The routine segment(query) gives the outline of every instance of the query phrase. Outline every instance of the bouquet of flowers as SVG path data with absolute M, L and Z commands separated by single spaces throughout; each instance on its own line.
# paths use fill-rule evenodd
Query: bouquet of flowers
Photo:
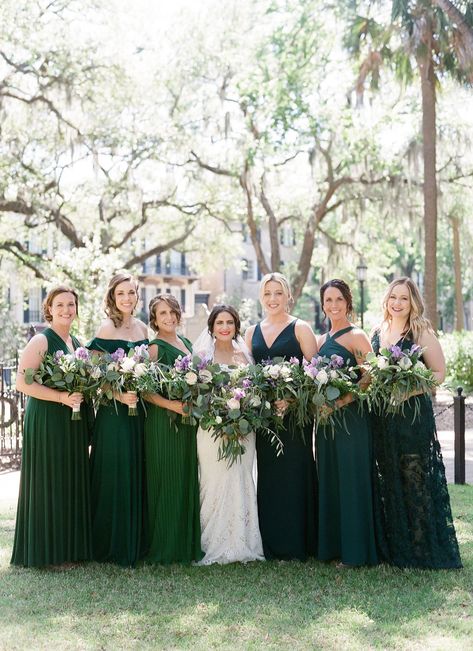
M 315 416 L 316 429 L 321 425 L 330 426 L 333 433 L 336 422 L 344 416 L 343 410 L 337 409 L 336 401 L 349 393 L 359 394 L 357 383 L 358 377 L 355 368 L 347 367 L 342 356 L 334 354 L 329 357 L 317 355 L 309 362 L 304 360 L 302 366 L 304 379 L 301 383 L 301 388 L 299 392 L 298 415 L 298 423 L 305 424 L 311 416 Z
M 212 430 L 212 436 L 215 440 L 219 439 L 218 460 L 226 459 L 228 468 L 244 454 L 246 437 L 252 432 L 269 435 L 271 441 L 276 447 L 276 454 L 282 453 L 282 444 L 274 429 L 275 413 L 260 387 L 252 381 L 247 367 L 230 371 L 230 381 L 213 392 L 211 400 L 201 418 L 200 425 L 205 430 Z
M 172 367 L 159 367 L 162 375 L 158 392 L 172 400 L 179 400 L 187 405 L 188 415 L 182 417 L 182 423 L 194 425 L 206 410 L 213 397 L 215 388 L 229 382 L 229 372 L 206 357 L 201 358 L 197 355 L 189 354 L 185 356 L 179 356 Z
M 130 349 L 128 356 L 123 349 L 119 348 L 113 353 L 107 353 L 102 356 L 101 361 L 101 385 L 102 395 L 109 400 L 114 400 L 114 396 L 115 392 L 122 393 L 127 392 L 138 393 L 138 384 L 139 378 L 148 372 L 149 362 L 148 346 L 143 344 Z M 139 414 L 136 406 L 128 406 L 128 416 L 135 416 Z
M 86 399 L 92 399 L 99 386 L 101 374 L 98 356 L 83 347 L 79 347 L 72 353 L 64 353 L 61 349 L 53 354 L 46 354 L 38 369 L 25 368 L 25 380 L 26 384 L 38 383 L 71 394 L 77 392 L 83 394 Z M 71 420 L 81 420 L 80 407 L 73 407 Z
M 364 366 L 368 371 L 371 377 L 371 381 L 366 395 L 370 409 L 379 413 L 384 412 L 392 414 L 404 413 L 404 405 L 407 398 L 422 393 L 430 393 L 438 384 L 431 370 L 427 368 L 421 360 L 421 356 L 424 351 L 419 345 L 414 344 L 408 349 L 402 350 L 400 346 L 395 345 L 381 349 L 379 355 L 368 353 Z M 420 407 L 417 397 L 414 401 L 414 411 L 413 422 L 418 415 Z
M 262 361 L 261 365 L 254 365 L 249 367 L 249 376 L 254 384 L 259 387 L 263 394 L 266 401 L 270 403 L 280 400 L 285 400 L 288 404 L 288 409 L 284 412 L 276 412 L 277 422 L 278 427 L 282 426 L 284 416 L 288 414 L 293 417 L 299 396 L 297 380 L 300 374 L 298 358 L 291 358 L 288 362 L 283 358 L 276 357 L 276 358 Z

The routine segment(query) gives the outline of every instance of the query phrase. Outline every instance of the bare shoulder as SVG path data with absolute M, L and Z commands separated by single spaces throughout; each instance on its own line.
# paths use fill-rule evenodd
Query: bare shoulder
M 116 328 L 111 319 L 107 318 L 102 322 L 97 331 L 95 336 L 99 338 L 112 338 L 115 336 Z
M 421 334 L 417 343 L 423 348 L 429 349 L 430 348 L 435 348 L 440 347 L 440 343 L 438 339 L 435 334 L 431 331 L 427 330 L 423 330 Z
M 47 351 L 48 345 L 48 341 L 46 336 L 42 333 L 37 333 L 39 334 L 34 335 L 26 345 L 23 351 L 27 351 L 35 353 L 36 352 L 43 354 Z
M 143 338 L 148 338 L 148 326 L 142 321 L 138 319 L 136 319 L 135 322 L 140 330 L 140 331 L 143 336 Z
M 327 338 L 327 333 L 326 333 L 319 335 L 316 337 L 317 341 L 318 349 L 320 350 L 321 347 L 325 342 Z
M 256 328 L 256 324 L 253 324 L 248 327 L 245 332 L 244 338 L 246 345 L 249 349 L 251 352 L 252 348 L 252 341 L 254 333 Z
M 313 334 L 313 332 L 312 328 L 308 322 L 297 318 L 295 324 L 295 330 L 297 333 L 306 334 L 310 333 Z

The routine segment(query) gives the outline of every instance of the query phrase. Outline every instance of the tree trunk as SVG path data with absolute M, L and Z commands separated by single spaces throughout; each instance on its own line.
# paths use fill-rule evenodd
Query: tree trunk
M 455 330 L 460 331 L 464 330 L 464 309 L 462 292 L 461 273 L 461 256 L 460 245 L 459 222 L 459 218 L 452 215 L 450 218 L 452 224 L 453 238 L 454 269 L 455 283 Z
M 436 168 L 436 99 L 434 65 L 432 55 L 432 31 L 430 26 L 425 29 L 425 54 L 417 57 L 421 80 L 422 106 L 422 123 L 424 178 L 423 188 L 424 202 L 424 273 L 425 279 L 424 294 L 426 306 L 426 315 L 435 330 L 437 329 L 437 191 Z

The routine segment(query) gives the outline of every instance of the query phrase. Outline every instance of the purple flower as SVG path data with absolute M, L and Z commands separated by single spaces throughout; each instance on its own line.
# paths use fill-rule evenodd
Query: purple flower
M 75 350 L 75 358 L 79 360 L 86 361 L 89 359 L 89 352 L 86 348 L 82 347 L 80 347 Z
M 340 355 L 332 354 L 331 359 L 330 366 L 335 369 L 337 368 L 341 368 L 343 367 L 345 362 L 344 361 L 343 357 L 339 356 Z
M 64 356 L 64 351 L 60 350 L 59 350 L 54 353 L 54 361 L 57 362 L 61 359 L 60 358 Z
M 245 389 L 249 389 L 247 388 L 251 387 L 252 383 L 251 379 L 247 378 L 244 378 L 242 381 L 242 387 Z
M 270 358 L 262 360 L 261 359 L 261 364 L 266 366 L 271 365 L 273 365 L 273 360 Z
M 238 400 L 240 400 L 246 396 L 246 393 L 244 389 L 236 388 L 233 391 L 233 397 L 237 399 Z
M 175 369 L 179 372 L 185 372 L 189 370 L 192 362 L 191 355 L 187 355 L 183 357 L 179 356 L 176 360 L 174 364 Z
M 394 345 L 390 346 L 389 350 L 393 359 L 395 360 L 399 360 L 403 355 L 402 349 L 398 346 L 397 345 Z
M 137 345 L 134 349 L 133 357 L 134 361 L 138 362 L 149 357 L 148 352 L 148 345 L 146 344 Z
M 124 349 L 120 348 L 118 348 L 115 352 L 111 354 L 111 359 L 115 362 L 119 362 L 125 357 L 125 353 Z
M 422 349 L 420 345 L 415 344 L 414 343 L 410 349 L 410 355 L 414 355 L 420 353 Z
M 210 360 L 211 359 L 207 357 L 203 357 L 199 363 L 198 362 L 197 369 L 200 370 L 205 370 L 209 364 Z
M 298 358 L 293 356 L 291 357 L 290 357 L 289 361 L 291 364 L 300 365 L 300 362 Z

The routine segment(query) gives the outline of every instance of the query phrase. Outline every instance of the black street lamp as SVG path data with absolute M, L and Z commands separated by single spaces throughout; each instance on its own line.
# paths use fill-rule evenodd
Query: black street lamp
M 361 257 L 358 265 L 356 268 L 357 278 L 360 284 L 361 309 L 361 328 L 364 329 L 364 284 L 366 280 L 367 272 L 367 267 L 365 263 L 363 258 Z

